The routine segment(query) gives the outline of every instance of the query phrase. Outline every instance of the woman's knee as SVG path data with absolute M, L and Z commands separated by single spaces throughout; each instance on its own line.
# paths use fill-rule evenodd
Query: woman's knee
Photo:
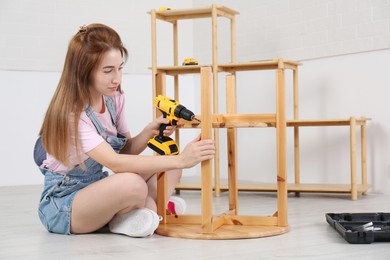
M 145 181 L 142 177 L 137 174 L 131 173 L 116 173 L 114 178 L 116 179 L 115 182 L 115 191 L 119 194 L 121 194 L 122 198 L 126 200 L 127 201 L 131 200 L 136 201 L 145 201 L 148 194 L 148 189 L 147 185 Z

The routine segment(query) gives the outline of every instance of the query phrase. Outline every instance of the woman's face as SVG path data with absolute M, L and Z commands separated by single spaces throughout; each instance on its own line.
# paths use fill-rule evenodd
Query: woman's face
M 111 49 L 104 54 L 101 62 L 93 74 L 92 86 L 91 84 L 90 88 L 91 94 L 96 97 L 103 95 L 108 96 L 113 96 L 118 89 L 118 87 L 121 83 L 122 79 L 122 69 L 123 63 L 122 56 L 120 50 L 116 49 Z

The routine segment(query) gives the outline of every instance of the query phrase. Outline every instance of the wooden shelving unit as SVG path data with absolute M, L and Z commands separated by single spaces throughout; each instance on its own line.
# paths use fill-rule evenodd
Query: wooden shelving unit
M 210 138 L 219 139 L 218 128 L 227 128 L 228 170 L 228 182 L 221 185 L 219 171 L 219 151 L 218 147 L 214 162 L 214 183 L 212 178 L 213 172 L 211 161 L 202 162 L 201 173 L 201 180 L 196 183 L 181 183 L 175 188 L 179 190 L 201 190 L 201 215 L 186 215 L 174 216 L 167 213 L 165 207 L 167 203 L 166 182 L 166 174 L 161 172 L 158 176 L 158 212 L 163 218 L 156 232 L 162 235 L 185 238 L 206 239 L 224 239 L 261 237 L 282 234 L 288 232 L 289 228 L 287 217 L 287 198 L 288 192 L 323 192 L 350 193 L 353 200 L 357 199 L 357 193 L 366 193 L 369 187 L 366 175 L 366 124 L 367 118 L 359 118 L 320 120 L 300 120 L 298 114 L 298 62 L 280 59 L 262 61 L 237 63 L 235 59 L 235 16 L 238 12 L 223 6 L 212 5 L 212 7 L 163 11 L 150 11 L 152 30 L 152 66 L 153 98 L 160 94 L 165 96 L 166 88 L 166 77 L 171 75 L 174 79 L 174 98 L 178 100 L 179 94 L 179 76 L 183 74 L 200 74 L 201 108 L 201 115 L 197 116 L 203 123 L 181 121 L 182 128 L 201 128 L 202 138 Z M 300 184 L 299 128 L 310 126 L 350 126 L 351 156 L 351 185 L 333 184 Z M 274 184 L 255 183 L 239 183 L 237 177 L 237 136 L 236 129 L 243 127 L 273 127 L 276 131 L 277 171 Z M 262 71 L 264 70 L 274 70 L 276 79 L 275 89 L 276 97 L 275 113 L 265 114 L 236 114 L 236 73 L 240 71 Z M 199 18 L 212 18 L 212 64 L 192 66 L 179 66 L 178 57 L 178 21 L 182 19 L 196 19 Z M 272 191 L 277 192 L 277 211 L 272 213 L 268 216 L 241 216 L 238 211 L 238 191 Z M 156 19 L 171 23 L 173 27 L 173 49 L 174 61 L 172 66 L 157 66 L 156 31 Z M 229 18 L 231 25 L 231 63 L 225 64 L 218 64 L 217 50 L 217 17 Z M 286 127 L 294 127 L 295 178 L 293 184 L 287 183 L 286 164 Z M 285 70 L 292 70 L 293 100 L 294 119 L 286 120 L 286 107 Z M 221 191 L 229 191 L 229 207 L 226 212 L 218 213 L 212 212 L 212 202 L 213 190 L 218 197 Z M 226 113 L 218 113 L 218 75 L 221 71 L 226 74 Z M 362 184 L 358 184 L 356 180 L 356 126 L 360 126 L 361 134 Z M 155 110 L 154 117 L 159 112 Z M 175 140 L 179 140 L 178 133 Z

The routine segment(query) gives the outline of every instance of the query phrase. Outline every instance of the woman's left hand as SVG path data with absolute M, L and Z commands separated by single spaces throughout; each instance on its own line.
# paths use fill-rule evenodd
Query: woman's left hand
M 150 129 L 153 131 L 153 136 L 159 134 L 160 125 L 163 124 L 169 124 L 170 122 L 170 121 L 162 116 L 159 117 L 154 120 L 154 121 L 149 124 Z M 170 136 L 176 129 L 176 127 L 171 125 L 168 125 L 164 131 L 164 133 L 163 131 L 164 136 Z

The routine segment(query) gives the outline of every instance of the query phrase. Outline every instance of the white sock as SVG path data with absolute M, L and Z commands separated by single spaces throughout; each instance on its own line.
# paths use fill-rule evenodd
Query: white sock
M 157 214 L 153 211 L 146 208 L 140 209 L 135 209 L 130 212 L 123 214 L 116 215 L 109 223 L 109 228 L 112 233 L 122 234 L 133 237 L 145 237 L 153 234 L 157 228 L 159 224 L 159 218 Z

